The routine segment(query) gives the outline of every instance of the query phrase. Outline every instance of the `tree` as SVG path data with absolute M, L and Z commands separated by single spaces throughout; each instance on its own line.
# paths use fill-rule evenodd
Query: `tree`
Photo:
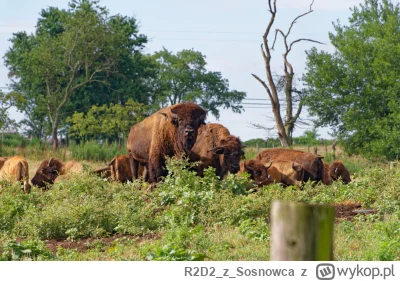
M 42 11 L 35 34 L 29 35 L 23 32 L 15 34 L 11 40 L 12 46 L 5 56 L 5 61 L 10 70 L 10 75 L 15 79 L 13 84 L 19 84 L 37 104 L 44 104 L 47 111 L 47 116 L 51 123 L 51 128 L 54 150 L 58 145 L 57 131 L 65 116 L 65 107 L 71 103 L 71 98 L 79 94 L 84 101 L 85 88 L 95 83 L 109 85 L 109 77 L 118 73 L 118 67 L 122 60 L 142 48 L 147 39 L 143 36 L 138 34 L 135 20 L 117 16 L 110 17 L 106 8 L 98 6 L 98 0 L 74 0 L 69 4 L 70 8 L 66 11 L 50 7 L 47 11 Z M 124 28 L 130 24 L 130 29 Z
M 303 78 L 306 85 L 307 97 L 305 102 L 309 108 L 311 115 L 317 117 L 315 123 L 319 126 L 332 126 L 335 133 L 342 142 L 346 151 L 350 153 L 361 154 L 370 158 L 383 157 L 393 160 L 399 154 L 400 142 L 400 136 L 398 132 L 400 128 L 400 50 L 399 46 L 400 38 L 400 13 L 399 4 L 394 5 L 388 0 L 366 0 L 364 4 L 353 8 L 348 27 L 342 25 L 338 22 L 334 24 L 334 33 L 329 34 L 330 40 L 335 49 L 333 54 L 322 51 L 318 52 L 315 48 L 307 52 L 307 66 L 306 73 Z
M 128 100 L 125 105 L 116 104 L 114 105 L 93 106 L 86 114 L 82 113 L 76 113 L 71 117 L 66 120 L 71 123 L 70 134 L 73 138 L 82 139 L 104 138 L 109 139 L 120 139 L 129 134 L 129 131 L 132 125 L 141 121 L 150 114 L 149 107 L 131 100 Z
M 205 56 L 199 52 L 192 50 L 182 50 L 175 55 L 164 48 L 163 50 L 155 53 L 154 57 L 159 64 L 159 69 L 158 78 L 159 84 L 157 90 L 160 96 L 154 101 L 160 103 L 162 107 L 167 104 L 174 104 L 186 101 L 191 101 L 196 102 L 208 110 L 216 117 L 219 118 L 219 107 L 230 108 L 234 112 L 240 113 L 244 108 L 239 104 L 246 96 L 245 92 L 230 90 L 228 80 L 223 78 L 220 72 L 206 71 L 206 65 Z
M 264 60 L 267 79 L 267 82 L 263 81 L 260 77 L 255 74 L 251 75 L 263 86 L 267 93 L 271 103 L 276 127 L 281 144 L 286 147 L 290 146 L 292 143 L 292 135 L 295 125 L 299 118 L 303 107 L 302 101 L 303 95 L 302 91 L 296 88 L 294 84 L 294 72 L 292 64 L 288 61 L 288 56 L 291 51 L 294 44 L 298 43 L 302 41 L 307 41 L 322 44 L 319 42 L 311 39 L 301 38 L 289 42 L 289 36 L 293 27 L 297 20 L 312 12 L 312 6 L 314 1 L 311 2 L 309 11 L 297 16 L 291 23 L 286 33 L 279 29 L 275 30 L 274 38 L 272 46 L 269 45 L 268 38 L 270 35 L 271 29 L 274 23 L 277 11 L 276 4 L 276 0 L 268 0 L 269 10 L 271 17 L 263 36 L 263 44 L 261 44 L 261 52 Z M 282 35 L 285 50 L 283 57 L 283 63 L 284 75 L 276 81 L 274 79 L 271 67 L 271 52 L 274 48 L 278 35 Z M 283 89 L 286 106 L 286 110 L 285 121 L 283 121 L 281 111 L 281 102 L 279 95 L 279 88 L 280 84 Z M 296 98 L 298 102 L 296 112 L 295 112 Z
M 5 93 L 0 90 L 0 131 L 16 129 L 17 125 L 14 119 L 9 118 L 8 111 L 13 105 L 14 107 L 16 103 L 21 102 L 22 102 L 23 98 L 22 96 L 15 92 Z

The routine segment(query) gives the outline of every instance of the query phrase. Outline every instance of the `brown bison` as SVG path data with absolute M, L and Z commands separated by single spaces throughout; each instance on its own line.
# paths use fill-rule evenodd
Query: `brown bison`
M 299 188 L 301 186 L 304 178 L 304 170 L 301 164 L 291 161 L 273 161 L 270 163 L 264 164 L 269 166 L 268 173 L 271 177 L 274 182 L 283 184 L 285 186 L 295 185 Z
M 189 102 L 172 105 L 162 109 L 148 117 L 139 123 L 132 126 L 128 137 L 127 144 L 132 172 L 132 177 L 134 180 L 138 178 L 138 167 L 139 163 L 147 167 L 149 175 L 149 180 L 151 183 L 158 182 L 162 176 L 167 174 L 165 167 L 165 156 L 179 156 L 188 155 L 196 141 L 199 126 L 204 123 L 207 113 L 203 108 L 196 104 Z
M 210 123 L 210 124 L 203 125 L 199 128 L 196 142 L 191 151 L 189 157 L 190 161 L 202 161 L 197 168 L 197 171 L 200 176 L 203 176 L 203 171 L 210 166 L 216 168 L 216 173 L 221 179 L 229 172 L 236 174 L 239 170 L 240 166 L 239 166 L 241 158 L 244 156 L 243 146 L 239 138 L 232 136 L 227 128 L 219 124 L 214 124 Z
M 56 158 L 50 158 L 50 159 L 42 161 L 34 176 L 31 181 L 31 183 L 39 187 L 46 187 L 46 184 L 54 184 L 55 180 L 58 176 L 67 174 L 72 173 L 79 173 L 83 171 L 83 165 L 76 161 L 69 161 L 64 163 L 60 160 Z
M 343 182 L 347 184 L 351 182 L 350 174 L 349 172 L 341 161 L 335 161 L 330 165 L 325 162 L 323 162 L 324 166 L 324 181 L 323 179 L 324 184 L 328 185 L 332 184 L 333 181 L 338 179 L 341 178 Z
M 103 178 L 111 178 L 111 172 L 110 167 L 106 166 L 108 167 L 104 167 L 96 169 L 90 172 L 90 173 L 95 174 L 100 177 Z
M 23 188 L 25 193 L 29 193 L 31 189 L 31 185 L 29 183 L 29 169 L 28 164 L 24 157 L 20 156 L 14 156 L 9 158 L 3 158 L 0 162 L 4 164 L 2 164 L 0 170 L 0 179 L 12 182 L 18 181 L 25 187 Z
M 118 155 L 112 159 L 108 164 L 107 162 L 107 167 L 100 168 L 92 171 L 91 173 L 97 174 L 98 176 L 109 179 L 113 181 L 123 182 L 132 181 L 132 172 L 130 166 L 129 155 Z M 146 169 L 140 164 L 138 170 L 138 175 L 143 176 L 141 177 L 146 177 Z
M 240 162 L 240 169 L 238 173 L 239 174 L 246 172 L 250 175 L 250 179 L 252 179 L 257 186 L 259 186 L 268 185 L 273 183 L 273 181 L 269 175 L 268 173 L 269 167 L 270 166 L 265 166 L 261 161 L 254 159 L 244 161 Z
M 304 172 L 304 181 L 312 180 L 313 181 L 323 181 L 324 173 L 324 167 L 321 159 L 324 158 L 323 157 L 301 151 L 289 149 L 281 148 L 275 148 L 271 149 L 266 149 L 260 152 L 255 158 L 262 161 L 265 163 L 281 160 L 286 161 L 294 161 L 302 165 Z

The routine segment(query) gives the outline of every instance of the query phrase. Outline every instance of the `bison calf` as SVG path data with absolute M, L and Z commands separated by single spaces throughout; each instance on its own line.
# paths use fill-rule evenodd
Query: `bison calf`
M 29 183 L 29 169 L 28 164 L 24 157 L 20 156 L 15 156 L 8 158 L 3 158 L 4 162 L 0 160 L 3 163 L 0 169 L 0 179 L 2 179 L 11 182 L 20 182 L 25 187 L 23 188 L 25 193 L 29 193 L 31 189 L 31 185 Z
M 67 174 L 72 173 L 79 173 L 83 171 L 83 165 L 76 161 L 69 161 L 64 163 L 60 160 L 56 158 L 49 158 L 51 159 L 42 161 L 34 176 L 31 181 L 35 185 L 39 187 L 46 187 L 46 184 L 54 184 L 55 180 L 58 176 Z
M 250 175 L 250 179 L 252 179 L 257 186 L 261 186 L 266 185 L 274 183 L 273 182 L 268 174 L 268 171 L 269 167 L 264 165 L 261 161 L 253 159 L 252 159 L 240 162 L 240 169 L 238 173 L 239 174 L 246 172 Z
M 239 163 L 244 155 L 243 146 L 239 138 L 231 135 L 227 128 L 219 124 L 210 124 L 202 125 L 198 131 L 198 136 L 195 144 L 189 156 L 190 160 L 194 162 L 199 161 L 201 162 L 197 168 L 198 175 L 203 176 L 204 168 L 213 167 L 216 169 L 216 173 L 222 180 L 228 172 L 236 174 L 239 170 Z
M 301 151 L 289 149 L 281 148 L 275 148 L 271 149 L 266 149 L 260 152 L 255 158 L 262 161 L 265 163 L 276 161 L 294 161 L 302 165 L 304 172 L 304 181 L 312 180 L 313 181 L 323 181 L 324 171 L 324 167 L 322 161 L 323 157 Z
M 347 184 L 351 182 L 350 174 L 346 167 L 344 166 L 343 162 L 339 161 L 335 161 L 330 165 L 325 162 L 323 162 L 324 166 L 324 181 L 323 179 L 324 184 L 328 185 L 332 184 L 333 181 L 338 179 L 341 178 L 343 182 Z
M 270 166 L 268 173 L 271 177 L 276 183 L 280 183 L 286 186 L 296 185 L 297 187 L 301 187 L 304 177 L 304 170 L 301 164 L 291 161 L 273 161 L 264 165 Z

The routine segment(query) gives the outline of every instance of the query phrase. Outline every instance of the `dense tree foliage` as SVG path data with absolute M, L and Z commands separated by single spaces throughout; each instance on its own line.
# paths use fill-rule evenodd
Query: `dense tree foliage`
M 86 114 L 82 113 L 76 113 L 71 117 L 66 120 L 71 123 L 70 134 L 73 138 L 80 139 L 87 139 L 98 138 L 98 137 L 109 140 L 122 139 L 127 136 L 132 125 L 141 121 L 145 117 L 149 115 L 149 107 L 131 100 L 129 100 L 123 105 L 119 104 L 98 106 L 93 106 Z
M 342 140 L 347 152 L 352 153 L 362 154 L 371 158 L 382 157 L 393 159 L 399 154 L 400 146 L 400 136 L 398 132 L 400 128 L 400 44 L 400 13 L 399 4 L 394 4 L 387 0 L 366 0 L 364 4 L 353 8 L 348 26 L 343 26 L 338 22 L 334 24 L 335 33 L 329 33 L 331 42 L 335 48 L 335 52 L 331 54 L 314 48 L 307 53 L 307 72 L 304 76 L 308 94 L 306 102 L 312 115 L 317 117 L 316 124 L 332 126 L 340 140 Z
M 125 73 L 120 73 L 119 70 L 128 68 L 127 64 L 131 63 L 137 57 L 142 58 L 137 53 L 142 49 L 147 39 L 144 35 L 139 35 L 136 21 L 132 18 L 123 17 L 119 15 L 111 16 L 105 8 L 98 6 L 98 1 L 78 0 L 71 1 L 69 10 L 60 10 L 56 8 L 51 8 L 42 11 L 34 34 L 29 35 L 24 32 L 16 33 L 11 40 L 12 46 L 5 56 L 5 61 L 10 70 L 10 74 L 15 80 L 14 87 L 26 95 L 29 102 L 38 105 L 30 113 L 43 116 L 42 106 L 46 108 L 46 119 L 50 121 L 53 140 L 53 147 L 57 148 L 57 130 L 68 114 L 73 114 L 72 110 L 68 112 L 66 108 L 77 110 L 83 102 L 86 107 L 91 95 L 96 94 L 96 102 L 101 102 L 104 92 L 91 91 L 88 87 L 94 84 L 101 84 L 109 89 L 115 86 L 119 89 L 122 77 L 132 82 L 132 73 L 138 73 L 137 69 L 131 69 Z M 114 100 L 118 99 L 123 102 L 121 96 L 131 89 L 125 87 L 123 91 L 116 91 Z
M 244 109 L 240 103 L 242 99 L 246 97 L 246 93 L 234 90 L 229 90 L 229 85 L 228 80 L 223 78 L 221 72 L 209 71 L 206 70 L 206 63 L 205 56 L 199 52 L 192 50 L 183 50 L 174 54 L 165 49 L 153 54 L 159 65 L 158 82 L 158 89 L 160 93 L 158 100 L 162 105 L 179 103 L 185 101 L 192 101 L 200 104 L 216 117 L 219 118 L 219 107 L 230 108 L 235 112 L 239 113 Z

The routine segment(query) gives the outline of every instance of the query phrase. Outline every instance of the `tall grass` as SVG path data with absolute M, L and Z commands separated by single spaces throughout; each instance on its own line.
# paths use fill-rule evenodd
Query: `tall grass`
M 101 144 L 95 141 L 89 141 L 78 144 L 73 143 L 69 146 L 69 150 L 72 158 L 77 160 L 100 161 L 109 161 L 117 155 L 122 154 L 127 154 L 127 150 L 124 143 L 119 146 L 118 143 L 105 144 Z

